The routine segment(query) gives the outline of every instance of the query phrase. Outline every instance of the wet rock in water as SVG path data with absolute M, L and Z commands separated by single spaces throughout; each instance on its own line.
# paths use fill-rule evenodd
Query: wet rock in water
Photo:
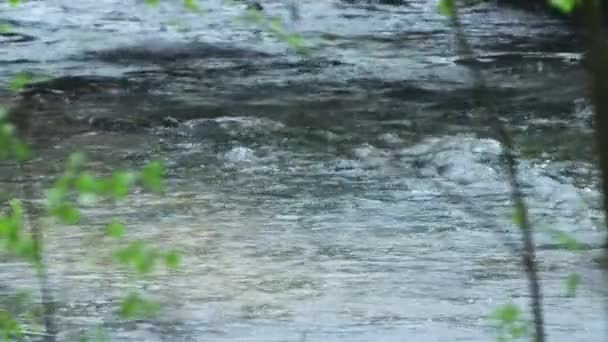
M 150 125 L 145 122 L 139 122 L 133 121 L 126 119 L 121 119 L 101 117 L 92 117 L 88 119 L 88 124 L 93 128 L 98 130 L 107 131 L 130 132 L 135 132 L 140 130 L 145 127 Z
M 482 181 L 486 182 L 499 180 L 499 175 L 492 165 L 497 163 L 500 152 L 500 145 L 497 141 L 488 139 L 476 139 L 472 138 L 459 141 L 446 141 L 439 145 L 439 150 L 433 154 L 432 164 L 436 169 L 439 175 L 457 183 L 463 185 L 471 185 Z
M 0 45 L 7 44 L 23 43 L 30 42 L 36 40 L 36 37 L 16 32 L 3 32 L 1 33 L 0 34 Z
M 264 9 L 264 8 L 259 2 L 255 1 L 248 1 L 247 4 L 247 9 L 252 10 L 263 11 Z
M 350 3 L 363 3 L 372 4 L 389 5 L 398 6 L 407 5 L 411 1 L 407 0 L 342 0 L 343 2 Z
M 108 77 L 82 75 L 84 76 L 65 76 L 28 84 L 20 93 L 25 97 L 30 97 L 36 95 L 60 95 L 66 98 L 103 91 L 123 89 L 127 87 L 127 81 L 123 79 Z
M 130 46 L 95 52 L 90 52 L 88 55 L 105 62 L 124 64 L 132 64 L 147 63 L 164 64 L 182 60 L 197 59 L 244 59 L 269 57 L 270 55 L 262 52 L 239 48 L 227 45 L 203 43 L 202 42 L 190 43 L 162 42 L 163 43 L 149 41 L 137 46 Z
M 199 139 L 227 140 L 228 136 L 222 129 L 219 123 L 214 120 L 202 119 L 200 120 L 192 120 L 184 123 L 178 127 L 178 134 Z
M 234 163 L 245 163 L 250 162 L 256 159 L 255 153 L 252 149 L 240 146 L 238 146 L 225 153 L 224 156 L 227 162 Z
M 162 122 L 163 126 L 167 128 L 172 127 L 177 127 L 180 123 L 180 121 L 174 117 L 168 116 L 164 118 L 163 117 Z

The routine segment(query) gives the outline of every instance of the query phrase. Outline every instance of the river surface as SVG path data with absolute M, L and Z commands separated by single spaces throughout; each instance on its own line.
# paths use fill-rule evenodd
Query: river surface
M 80 334 L 100 326 L 116 341 L 491 341 L 497 336 L 488 315 L 501 304 L 514 303 L 526 308 L 529 293 L 518 255 L 519 240 L 500 162 L 500 144 L 479 118 L 488 111 L 472 104 L 470 68 L 479 68 L 488 80 L 487 99 L 511 129 L 521 156 L 520 171 L 535 227 L 566 231 L 587 247 L 579 253 L 564 251 L 550 234 L 536 234 L 550 341 L 597 341 L 605 339 L 601 267 L 594 263 L 604 234 L 593 166 L 590 109 L 585 99 L 585 74 L 579 62 L 582 49 L 571 28 L 553 18 L 485 3 L 462 11 L 462 21 L 477 58 L 468 61 L 458 57 L 452 29 L 432 1 L 413 0 L 399 6 L 367 1 L 299 1 L 299 21 L 290 21 L 289 6 L 283 1 L 262 0 L 265 13 L 285 17 L 287 29 L 301 34 L 310 54 L 302 57 L 267 32 L 239 19 L 245 6 L 213 0 L 201 2 L 203 13 L 190 13 L 168 0 L 153 8 L 132 0 L 27 1 L 16 7 L 0 4 L 0 21 L 19 34 L 0 34 L 0 81 L 7 82 L 15 73 L 26 72 L 50 78 L 15 98 L 6 88 L 0 89 L 0 98 L 34 117 L 29 139 L 37 156 L 31 163 L 38 204 L 44 188 L 60 173 L 68 152 L 86 150 L 93 170 L 103 173 L 115 168 L 136 168 L 151 160 L 162 160 L 167 168 L 167 195 L 139 194 L 119 203 L 86 208 L 81 228 L 49 225 L 46 249 L 62 341 L 73 341 Z M 129 275 L 107 262 L 112 243 L 102 238 L 103 225 L 115 216 L 128 223 L 128 238 L 144 238 L 162 247 L 183 250 L 182 268 L 134 284 Z M 118 297 L 132 286 L 143 287 L 163 304 L 159 318 L 123 323 L 116 314 Z M 6 259 L 0 267 L 0 297 L 37 285 L 23 264 Z M 3 192 L 10 195 L 18 188 L 13 165 L 1 166 Z M 575 297 L 567 297 L 563 279 L 573 271 L 583 279 Z

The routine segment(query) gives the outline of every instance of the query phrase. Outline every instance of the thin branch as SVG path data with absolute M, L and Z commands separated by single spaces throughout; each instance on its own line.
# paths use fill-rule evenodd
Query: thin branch
M 501 152 L 510 190 L 510 197 L 519 219 L 518 223 L 522 231 L 522 239 L 523 249 L 521 253 L 524 269 L 527 276 L 531 298 L 530 304 L 534 323 L 534 342 L 545 342 L 544 319 L 542 304 L 542 295 L 536 259 L 536 255 L 532 229 L 522 188 L 518 179 L 517 160 L 511 135 L 494 109 L 491 103 L 484 94 L 487 87 L 485 79 L 480 71 L 473 67 L 471 71 L 474 83 L 473 88 L 473 99 L 476 105 L 486 108 L 488 114 L 484 120 L 493 130 L 501 144 Z M 473 51 L 467 40 L 458 15 L 458 10 L 455 4 L 456 0 L 452 0 L 454 5 L 451 21 L 455 31 L 459 52 L 465 59 L 474 59 Z
M 30 201 L 34 198 L 32 172 L 28 161 L 20 161 L 18 164 L 19 172 L 21 196 L 23 203 L 23 218 L 24 228 L 29 227 L 32 238 L 34 253 L 34 261 L 36 269 L 36 276 L 38 280 L 43 311 L 43 322 L 45 329 L 44 342 L 55 342 L 56 338 L 57 330 L 54 317 L 55 313 L 55 303 L 49 283 L 46 263 L 44 259 L 43 241 L 44 237 L 43 233 L 39 225 L 31 217 L 34 211 Z M 29 129 L 29 115 L 24 115 L 20 126 L 23 136 L 27 137 Z

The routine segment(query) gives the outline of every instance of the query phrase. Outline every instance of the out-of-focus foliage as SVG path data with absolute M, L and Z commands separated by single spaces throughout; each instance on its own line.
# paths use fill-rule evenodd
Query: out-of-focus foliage
M 513 304 L 507 304 L 498 308 L 492 313 L 491 318 L 495 321 L 498 328 L 498 335 L 497 339 L 499 342 L 516 341 L 527 336 L 528 327 L 528 323 L 522 319 L 519 307 Z
M 86 159 L 83 153 L 73 153 L 66 161 L 65 170 L 45 193 L 45 201 L 46 215 L 64 224 L 73 225 L 80 223 L 82 215 L 79 206 L 101 205 L 102 201 L 117 201 L 125 199 L 137 186 L 161 194 L 164 190 L 163 178 L 165 171 L 162 163 L 154 161 L 143 167 L 141 171 L 115 171 L 106 176 L 97 176 L 85 169 Z M 114 256 L 119 265 L 126 266 L 130 271 L 139 276 L 149 274 L 154 268 L 158 260 L 162 260 L 169 270 L 178 267 L 180 260 L 179 252 L 175 250 L 164 251 L 141 240 L 121 242 L 125 239 L 126 227 L 115 218 L 104 227 L 106 236 L 116 241 Z M 26 230 L 24 226 L 24 206 L 19 199 L 9 201 L 9 206 L 0 216 L 0 251 L 29 262 L 37 269 L 44 269 L 41 256 L 43 240 L 35 240 L 32 232 Z M 9 310 L 0 308 L 0 338 L 10 342 L 24 335 L 23 323 L 27 323 L 28 327 L 40 326 L 43 309 L 31 303 L 25 315 L 15 315 Z M 0 159 L 23 162 L 30 156 L 25 144 L 16 137 L 14 126 L 9 122 L 8 111 L 0 106 Z M 158 304 L 138 294 L 130 293 L 120 303 L 119 313 L 126 319 L 151 316 L 159 310 Z M 8 86 L 11 91 L 17 92 L 36 80 L 30 75 L 24 73 L 17 75 L 11 79 Z M 185 6 L 194 9 L 194 1 L 184 1 Z M 26 331 L 27 336 L 35 333 L 32 331 Z M 45 235 L 39 234 L 38 239 Z
M 304 41 L 301 36 L 294 33 L 290 33 L 280 17 L 268 17 L 263 12 L 256 8 L 249 8 L 241 18 L 244 22 L 248 22 L 268 32 L 281 41 L 287 44 L 290 48 L 294 49 L 297 53 L 305 55 L 309 54 L 309 49 L 304 45 Z
M 23 331 L 20 324 L 17 321 L 8 311 L 0 309 L 0 338 L 7 342 L 22 338 L 23 335 Z
M 45 204 L 49 215 L 58 219 L 62 222 L 68 224 L 77 224 L 80 220 L 80 214 L 76 206 L 76 202 L 90 204 L 104 198 L 118 200 L 124 199 L 133 189 L 135 185 L 140 185 L 152 191 L 159 192 L 163 191 L 163 183 L 162 178 L 165 171 L 159 162 L 152 162 L 145 166 L 140 172 L 124 171 L 116 171 L 106 177 L 97 177 L 82 168 L 85 162 L 84 154 L 76 153 L 71 155 L 66 164 L 66 171 L 47 192 Z
M 564 13 L 571 13 L 578 4 L 580 2 L 577 0 L 548 0 L 549 4 L 553 7 L 563 12 Z
M 6 251 L 18 257 L 36 264 L 36 252 L 34 242 L 30 236 L 22 229 L 23 209 L 20 200 L 12 200 L 10 203 L 10 212 L 0 217 L 0 251 Z
M 239 19 L 255 26 L 269 33 L 277 39 L 283 42 L 299 54 L 307 55 L 309 51 L 306 47 L 301 36 L 288 30 L 280 17 L 274 16 L 268 16 L 257 6 L 250 5 L 245 12 Z M 204 14 L 197 0 L 183 0 L 183 6 L 188 10 L 195 13 Z M 288 7 L 291 17 L 295 19 L 299 18 L 299 12 L 296 5 L 293 1 Z M 232 0 L 225 0 L 224 4 L 228 6 L 237 6 L 243 3 Z M 145 3 L 151 6 L 155 6 L 159 4 L 161 0 L 146 0 Z
M 20 90 L 30 83 L 31 83 L 33 79 L 32 76 L 26 73 L 19 73 L 11 78 L 9 81 L 8 85 L 10 90 L 14 92 L 16 92 Z
M 133 292 L 129 294 L 121 304 L 120 313 L 122 317 L 129 319 L 133 318 L 150 317 L 154 315 L 158 312 L 160 308 L 159 304 L 152 300 L 145 298 L 138 294 Z
M 29 152 L 25 144 L 20 141 L 15 135 L 15 126 L 8 121 L 7 109 L 0 107 L 0 160 L 14 159 L 23 161 L 28 158 Z
M 455 11 L 454 4 L 454 0 L 439 0 L 438 8 L 440 13 L 445 16 L 450 17 L 454 15 L 454 9 Z
M 108 335 L 102 327 L 98 327 L 92 332 L 87 333 L 89 334 L 84 334 L 79 337 L 78 342 L 108 342 L 110 341 L 110 337 Z
M 567 276 L 565 281 L 566 291 L 566 295 L 569 297 L 574 297 L 576 294 L 576 292 L 581 281 L 580 275 L 576 273 L 572 273 Z

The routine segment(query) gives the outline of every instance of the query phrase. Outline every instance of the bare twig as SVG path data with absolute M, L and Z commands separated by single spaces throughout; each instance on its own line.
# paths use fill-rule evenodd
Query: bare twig
M 529 219 L 523 191 L 518 179 L 517 162 L 512 137 L 491 104 L 483 94 L 487 87 L 485 79 L 480 71 L 473 67 L 471 71 L 474 83 L 473 90 L 473 97 L 475 104 L 486 108 L 488 114 L 484 118 L 485 123 L 489 125 L 497 136 L 497 140 L 501 143 L 502 155 L 510 189 L 510 197 L 518 217 L 518 224 L 522 231 L 522 240 L 523 248 L 521 255 L 524 269 L 528 279 L 531 300 L 530 304 L 534 323 L 534 336 L 535 342 L 545 342 L 544 320 L 541 289 L 537 266 L 532 228 Z M 458 15 L 458 10 L 455 4 L 456 0 L 452 0 L 454 5 L 451 17 L 451 21 L 454 28 L 459 52 L 465 59 L 474 59 L 474 54 L 468 42 Z
M 36 270 L 36 276 L 38 280 L 43 311 L 43 323 L 45 328 L 45 332 L 43 336 L 45 342 L 55 342 L 57 331 L 54 318 L 55 310 L 55 304 L 51 289 L 49 285 L 46 263 L 44 259 L 43 242 L 43 233 L 40 227 L 31 216 L 34 212 L 30 201 L 34 198 L 32 171 L 28 161 L 20 161 L 18 165 L 20 177 L 20 184 L 21 196 L 23 203 L 23 218 L 24 228 L 29 227 L 32 238 L 34 253 L 34 259 Z M 29 136 L 29 116 L 27 113 L 19 118 L 24 121 L 17 123 L 22 132 L 23 136 Z

